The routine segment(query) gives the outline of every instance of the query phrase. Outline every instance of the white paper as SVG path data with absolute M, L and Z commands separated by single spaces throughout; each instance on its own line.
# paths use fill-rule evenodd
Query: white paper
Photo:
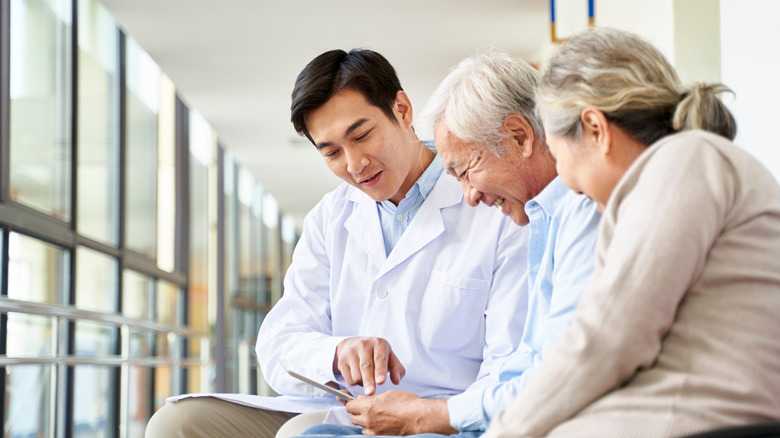
M 182 399 L 200 397 L 211 397 L 246 406 L 269 410 L 286 412 L 299 413 L 321 410 L 328 410 L 333 407 L 344 407 L 335 397 L 328 397 L 286 396 L 271 397 L 245 394 L 213 393 L 196 393 L 170 397 L 166 399 L 166 403 L 174 403 Z

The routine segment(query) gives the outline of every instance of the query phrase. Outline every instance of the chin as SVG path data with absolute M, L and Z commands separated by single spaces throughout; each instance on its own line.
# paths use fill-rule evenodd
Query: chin
M 528 225 L 530 221 L 527 216 L 524 216 L 520 218 L 514 217 L 512 217 L 513 222 L 517 224 L 519 226 L 523 226 Z

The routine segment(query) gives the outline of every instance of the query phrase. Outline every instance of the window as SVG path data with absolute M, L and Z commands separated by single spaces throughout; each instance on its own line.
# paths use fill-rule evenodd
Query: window
M 118 194 L 119 170 L 118 155 L 119 113 L 118 109 L 119 95 L 118 53 L 119 47 L 119 33 L 114 21 L 102 5 L 94 1 L 80 0 L 78 8 L 79 19 L 78 34 L 78 130 L 78 185 L 77 225 L 80 234 L 112 246 L 118 245 Z
M 72 70 L 71 5 L 67 0 L 12 0 L 10 7 L 11 38 L 10 49 L 10 199 L 14 200 L 64 221 L 69 221 L 71 217 L 71 149 L 72 145 L 71 106 L 72 95 L 71 74 Z
M 161 71 L 151 58 L 131 38 L 127 38 L 126 49 L 126 127 L 127 125 L 125 154 L 126 164 L 126 243 L 127 247 L 143 255 L 154 259 L 157 255 L 157 189 L 158 167 L 158 125 L 161 95 Z

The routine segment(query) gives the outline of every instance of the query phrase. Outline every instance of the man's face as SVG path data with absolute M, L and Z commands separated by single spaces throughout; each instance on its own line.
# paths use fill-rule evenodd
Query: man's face
M 470 205 L 475 206 L 480 202 L 490 206 L 499 206 L 503 214 L 509 216 L 517 225 L 526 225 L 529 221 L 524 209 L 524 204 L 538 194 L 527 161 L 518 148 L 509 147 L 509 140 L 505 141 L 505 154 L 498 156 L 481 145 L 465 142 L 448 131 L 445 123 L 440 123 L 435 128 L 434 135 L 436 146 L 446 171 L 461 182 L 465 198 Z
M 402 90 L 398 94 L 394 111 L 398 124 L 394 123 L 377 107 L 369 103 L 359 91 L 345 89 L 332 96 L 325 104 L 310 113 L 306 119 L 308 131 L 330 170 L 340 178 L 364 192 L 378 202 L 390 200 L 397 205 L 404 197 L 419 175 L 414 175 L 415 164 L 419 157 L 416 137 L 410 136 L 412 117 L 411 105 Z

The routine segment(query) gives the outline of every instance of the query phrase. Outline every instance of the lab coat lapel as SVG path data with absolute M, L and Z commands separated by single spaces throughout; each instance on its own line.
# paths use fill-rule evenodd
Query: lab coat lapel
M 344 226 L 351 237 L 355 239 L 359 245 L 378 269 L 385 263 L 386 257 L 386 253 L 381 226 L 379 219 L 376 202 L 366 194 L 354 188 L 349 199 L 357 204 L 348 219 L 344 222 Z
M 441 210 L 459 203 L 463 197 L 460 184 L 453 178 L 446 174 L 442 174 L 431 192 L 395 246 L 381 270 L 380 276 L 397 266 L 416 253 L 440 235 L 446 229 Z

